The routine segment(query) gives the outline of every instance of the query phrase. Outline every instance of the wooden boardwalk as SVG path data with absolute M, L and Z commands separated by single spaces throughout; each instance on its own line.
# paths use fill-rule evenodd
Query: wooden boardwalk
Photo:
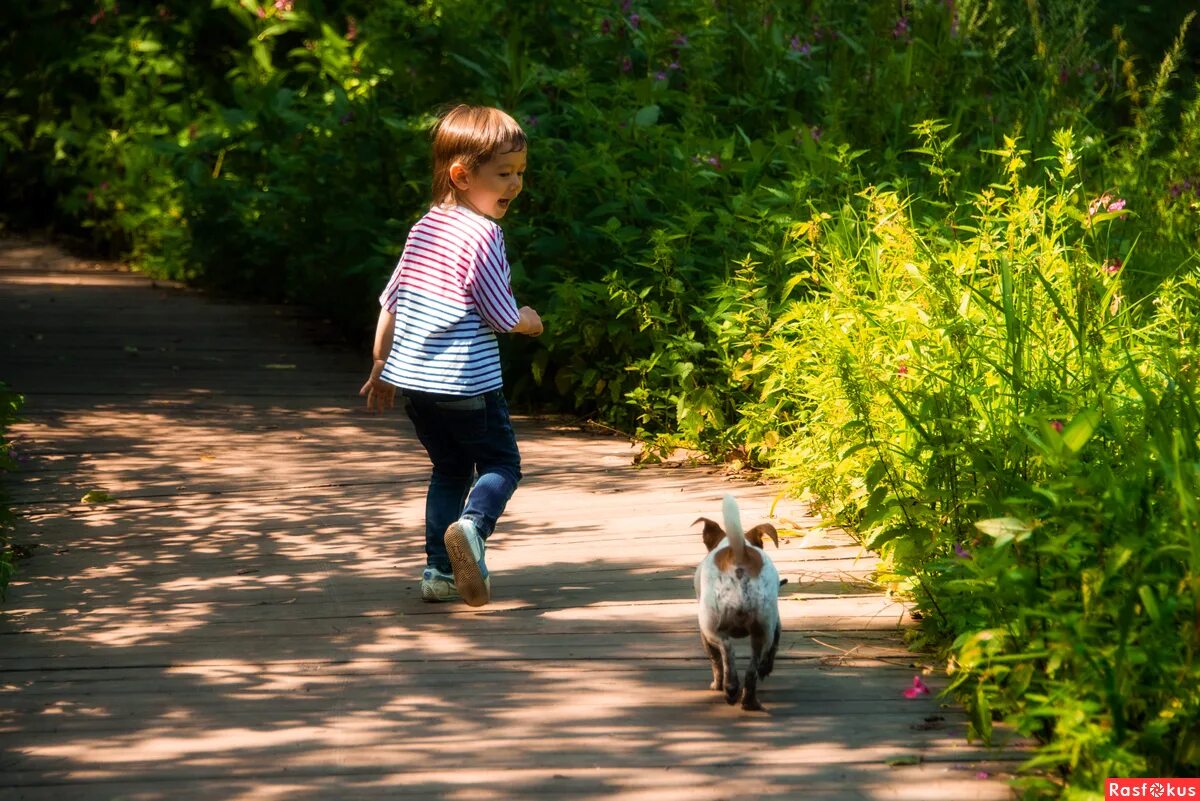
M 690 576 L 703 553 L 695 517 L 719 517 L 721 494 L 733 491 L 749 524 L 766 518 L 774 491 L 699 468 L 634 469 L 628 443 L 517 417 L 526 475 L 489 550 L 495 601 L 479 610 L 418 600 L 426 459 L 402 413 L 370 417 L 356 395 L 367 363 L 295 309 L 223 302 L 24 242 L 0 241 L 0 377 L 27 396 L 26 419 L 13 430 L 26 461 L 7 486 L 21 519 L 16 540 L 28 554 L 0 612 L 0 799 L 255 800 L 320 801 L 350 799 L 713 801 L 720 799 L 906 799 L 924 801 L 1011 798 L 1005 779 L 1018 756 L 967 745 L 964 714 L 932 697 L 904 699 L 920 659 L 904 650 L 905 609 L 863 582 L 873 563 L 844 536 L 788 540 L 771 555 L 788 581 L 781 602 L 785 631 L 776 670 L 761 690 L 768 713 L 744 713 L 707 689 L 710 671 L 697 634 Z M 94 489 L 117 500 L 88 505 L 80 499 Z M 802 528 L 816 525 L 793 507 L 788 512 Z

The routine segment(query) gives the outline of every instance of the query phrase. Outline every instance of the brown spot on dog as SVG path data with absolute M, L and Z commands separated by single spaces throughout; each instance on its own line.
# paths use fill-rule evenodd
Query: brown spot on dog
M 768 523 L 762 523 L 745 532 L 745 539 L 758 548 L 763 548 L 764 536 L 769 537 L 778 549 L 779 543 L 777 532 L 774 526 Z
M 764 562 L 761 554 L 751 549 L 744 549 L 742 553 L 742 559 L 738 560 L 737 555 L 732 547 L 727 547 L 717 552 L 714 557 L 714 563 L 721 572 L 731 575 L 739 567 L 743 568 L 750 577 L 755 578 L 761 573 Z
M 702 517 L 694 521 L 692 525 L 700 522 L 704 522 L 704 528 L 702 534 L 703 541 L 707 550 L 711 552 L 726 536 L 724 531 L 719 524 L 707 518 Z

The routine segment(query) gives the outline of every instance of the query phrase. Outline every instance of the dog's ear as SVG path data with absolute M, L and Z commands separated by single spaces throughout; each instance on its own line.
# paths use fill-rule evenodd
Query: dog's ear
M 768 523 L 762 523 L 745 532 L 745 536 L 746 540 L 756 547 L 763 548 L 764 536 L 769 537 L 775 544 L 777 549 L 779 544 L 777 532 L 774 526 Z
M 693 522 L 693 526 L 697 523 L 704 522 L 704 527 L 702 537 L 707 550 L 711 552 L 726 536 L 724 531 L 719 524 L 707 518 L 702 517 Z

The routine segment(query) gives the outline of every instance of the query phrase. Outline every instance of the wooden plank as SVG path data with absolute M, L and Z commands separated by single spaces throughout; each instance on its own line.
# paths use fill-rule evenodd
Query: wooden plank
M 265 772 L 251 779 L 231 780 L 218 776 L 185 776 L 173 781 L 87 783 L 85 797 L 99 801 L 122 799 L 189 801 L 210 801 L 215 798 L 237 801 L 324 801 L 334 798 L 375 799 L 452 799 L 456 801 L 520 801 L 524 799 L 569 798 L 579 801 L 728 801 L 733 798 L 751 798 L 766 801 L 793 801 L 799 797 L 832 801 L 996 801 L 1011 797 L 998 782 L 976 780 L 976 774 L 1004 776 L 1011 768 L 1003 763 L 978 762 L 958 765 L 935 764 L 886 768 L 870 763 L 839 766 L 764 767 L 747 774 L 734 764 L 711 766 L 669 766 L 651 770 L 622 770 L 519 768 L 479 769 L 464 765 L 449 773 L 424 770 L 399 772 L 339 770 L 328 776 L 299 776 Z M 62 783 L 19 787 L 0 797 L 33 801 L 61 801 L 65 787 L 80 785 Z

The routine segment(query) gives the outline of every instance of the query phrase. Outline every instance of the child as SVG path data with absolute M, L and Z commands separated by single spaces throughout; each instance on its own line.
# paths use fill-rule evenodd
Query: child
M 541 335 L 543 328 L 539 315 L 529 306 L 518 308 L 510 287 L 510 275 L 501 228 L 496 224 L 522 189 L 527 143 L 525 134 L 513 118 L 499 109 L 460 105 L 441 116 L 433 132 L 433 206 L 411 229 L 397 268 L 382 295 L 370 376 L 360 391 L 373 411 L 393 406 L 397 387 L 433 468 L 426 499 L 425 548 L 428 560 L 421 579 L 421 595 L 425 601 L 446 601 L 460 596 L 472 607 L 490 601 L 490 580 L 484 560 L 485 544 L 521 477 L 520 457 L 503 395 L 498 345 L 494 332 Z

